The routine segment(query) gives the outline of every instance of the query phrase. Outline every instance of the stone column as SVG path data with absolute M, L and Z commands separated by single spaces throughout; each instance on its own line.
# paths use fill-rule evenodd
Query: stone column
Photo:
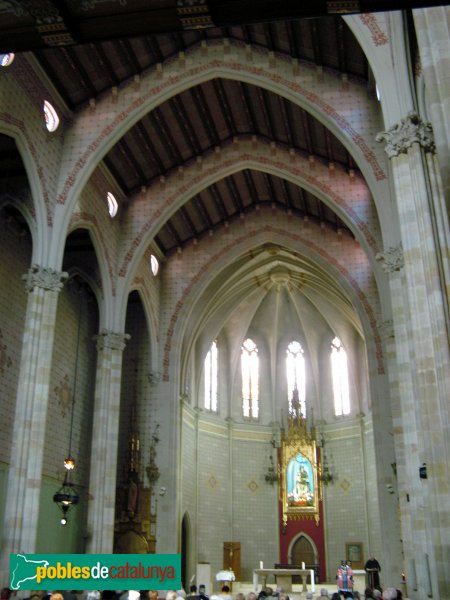
M 98 354 L 92 441 L 89 493 L 88 520 L 88 534 L 87 553 L 111 553 L 113 549 L 117 461 L 121 389 L 122 356 L 126 341 L 131 337 L 127 334 L 119 333 L 104 330 L 96 337 Z
M 29 294 L 25 322 L 18 389 L 17 394 L 7 490 L 1 559 L 1 577 L 4 582 L 9 581 L 9 553 L 33 553 L 35 549 L 39 511 L 42 469 L 53 346 L 58 294 L 68 276 L 66 273 L 34 265 L 24 277 Z
M 450 452 L 448 394 L 450 387 L 450 362 L 448 338 L 448 300 L 446 286 L 448 279 L 447 264 L 443 259 L 448 249 L 441 235 L 442 222 L 436 208 L 442 204 L 442 188 L 433 158 L 435 148 L 430 124 L 423 122 L 417 114 L 409 113 L 400 123 L 377 136 L 378 141 L 386 140 L 386 150 L 391 162 L 402 245 L 404 266 L 400 277 L 390 278 L 395 332 L 397 373 L 399 382 L 399 415 L 395 422 L 394 435 L 399 435 L 403 441 L 406 474 L 400 475 L 406 486 L 400 493 L 406 571 L 411 583 L 408 587 L 409 598 L 449 597 L 448 552 L 450 532 L 441 524 L 449 522 L 448 489 Z M 426 462 L 427 478 L 421 478 L 419 469 Z M 388 250 L 380 259 L 391 261 L 392 257 Z

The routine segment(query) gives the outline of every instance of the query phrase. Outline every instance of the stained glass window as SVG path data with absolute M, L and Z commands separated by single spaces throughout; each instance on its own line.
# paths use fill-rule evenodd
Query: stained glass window
M 45 99 L 43 109 L 46 127 L 49 132 L 54 132 L 58 128 L 59 124 L 59 118 L 53 106 Z
M 159 270 L 159 263 L 157 259 L 154 255 L 151 255 L 150 260 L 151 270 L 155 278 Z
M 116 216 L 118 209 L 118 204 L 116 199 L 112 193 L 108 191 L 107 196 L 108 208 L 109 214 L 112 218 Z
M 14 59 L 15 55 L 14 53 L 4 53 L 0 54 L 0 66 L 5 67 L 11 65 Z

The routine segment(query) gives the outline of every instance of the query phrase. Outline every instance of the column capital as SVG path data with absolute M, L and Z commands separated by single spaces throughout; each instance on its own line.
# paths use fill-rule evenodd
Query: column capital
M 59 292 L 68 278 L 68 273 L 44 267 L 34 264 L 22 278 L 25 282 L 25 287 L 28 292 L 32 292 L 37 287 L 49 291 L 55 291 Z
M 402 243 L 401 241 L 396 247 L 390 247 L 383 252 L 377 253 L 375 257 L 377 261 L 382 261 L 382 267 L 385 273 L 392 273 L 401 270 L 404 266 L 404 257 Z
M 406 117 L 386 131 L 378 133 L 375 139 L 378 142 L 386 141 L 385 151 L 389 158 L 395 157 L 402 153 L 406 153 L 413 143 L 418 142 L 425 152 L 435 153 L 435 145 L 433 131 L 431 123 L 423 121 L 416 112 L 410 111 Z
M 161 380 L 161 372 L 157 371 L 149 371 L 148 374 L 148 380 L 150 384 L 150 385 L 154 386 L 158 384 Z
M 395 338 L 393 319 L 387 319 L 378 323 L 378 330 L 382 339 L 382 340 L 386 342 Z
M 102 350 L 106 349 L 117 350 L 123 351 L 125 347 L 126 343 L 131 337 L 130 334 L 113 332 L 105 329 L 102 329 L 99 334 L 92 338 L 97 342 L 97 350 Z

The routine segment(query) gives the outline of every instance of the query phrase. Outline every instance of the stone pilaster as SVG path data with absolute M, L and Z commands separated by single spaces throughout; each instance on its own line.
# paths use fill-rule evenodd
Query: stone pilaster
M 113 549 L 117 460 L 121 387 L 122 357 L 126 342 L 131 337 L 127 334 L 119 333 L 104 330 L 96 337 L 98 354 L 94 412 L 89 493 L 88 524 L 88 542 L 87 553 L 111 553 Z
M 35 549 L 38 519 L 44 445 L 55 325 L 58 294 L 68 276 L 66 273 L 34 265 L 24 277 L 29 295 L 25 323 L 17 397 L 8 481 L 3 537 L 1 571 L 2 581 L 9 581 L 9 554 L 21 552 L 32 553 Z
M 441 222 L 436 209 L 443 204 L 442 189 L 433 158 L 435 147 L 430 123 L 424 123 L 416 113 L 409 113 L 400 123 L 377 136 L 377 141 L 386 141 L 386 151 L 391 161 L 396 197 L 403 257 L 400 261 L 390 250 L 377 256 L 389 274 L 395 335 L 396 365 L 399 389 L 399 407 L 394 412 L 394 436 L 400 437 L 395 447 L 402 450 L 402 460 L 398 461 L 399 481 L 403 487 L 399 491 L 406 573 L 411 583 L 407 591 L 410 598 L 449 597 L 449 580 L 445 554 L 449 542 L 446 531 L 440 525 L 450 519 L 450 510 L 445 500 L 448 489 L 450 452 L 447 414 L 450 367 L 448 332 L 446 293 L 447 266 L 443 250 L 445 244 L 441 234 Z M 428 479 L 419 478 L 419 469 L 423 462 L 427 464 Z M 403 259 L 404 268 L 396 269 Z

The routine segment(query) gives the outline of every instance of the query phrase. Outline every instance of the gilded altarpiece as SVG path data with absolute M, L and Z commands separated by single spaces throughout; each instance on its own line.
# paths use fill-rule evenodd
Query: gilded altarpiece
M 283 523 L 284 527 L 289 519 L 312 519 L 318 525 L 320 520 L 319 503 L 320 499 L 320 492 L 316 444 L 313 433 L 308 432 L 306 418 L 291 416 L 288 421 L 288 427 L 282 440 L 280 465 L 281 471 L 280 499 L 282 504 Z

